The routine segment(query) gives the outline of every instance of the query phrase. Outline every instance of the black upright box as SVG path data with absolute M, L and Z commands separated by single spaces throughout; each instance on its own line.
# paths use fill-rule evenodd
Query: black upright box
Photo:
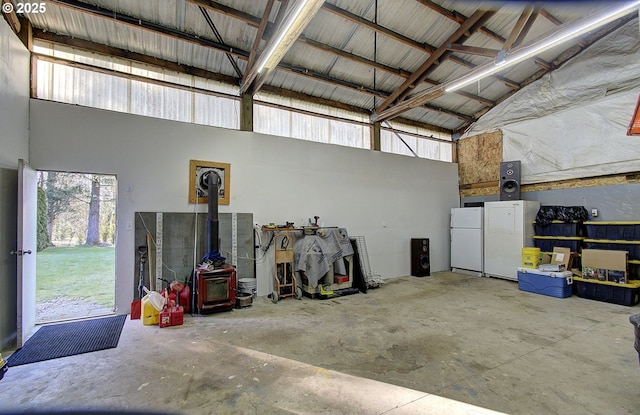
M 411 238 L 411 275 L 418 277 L 430 276 L 430 268 L 429 245 L 429 238 Z
M 507 161 L 500 164 L 500 201 L 521 200 L 520 183 L 520 161 Z

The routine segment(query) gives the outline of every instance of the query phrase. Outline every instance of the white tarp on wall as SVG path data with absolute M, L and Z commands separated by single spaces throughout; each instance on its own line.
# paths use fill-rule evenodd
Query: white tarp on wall
M 638 171 L 640 167 L 640 137 L 627 137 L 626 132 L 640 89 L 640 35 L 637 18 L 622 28 L 594 44 L 581 54 L 558 70 L 541 78 L 494 108 L 478 120 L 465 134 L 463 138 L 491 131 L 503 130 L 503 160 L 522 160 L 522 183 L 530 183 Z

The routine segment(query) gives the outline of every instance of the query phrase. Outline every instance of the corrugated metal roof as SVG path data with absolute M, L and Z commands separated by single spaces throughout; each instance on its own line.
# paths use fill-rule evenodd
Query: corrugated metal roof
M 373 108 L 375 92 L 386 97 L 403 85 L 409 75 L 417 70 L 430 56 L 430 50 L 445 46 L 449 38 L 460 26 L 460 22 L 480 8 L 492 7 L 496 12 L 483 25 L 486 30 L 475 32 L 454 42 L 462 45 L 499 50 L 502 46 L 500 39 L 507 39 L 527 4 L 518 2 L 496 7 L 498 2 L 461 1 L 369 0 L 328 0 L 302 33 L 308 42 L 297 41 L 283 58 L 283 68 L 275 71 L 267 78 L 266 84 L 358 107 L 367 111 Z M 239 79 L 246 69 L 246 58 L 251 50 L 268 1 L 134 0 L 57 0 L 47 4 L 47 13 L 28 15 L 34 28 L 63 35 L 70 39 L 76 38 L 210 71 Z M 443 112 L 418 107 L 405 112 L 400 116 L 452 130 L 464 128 L 475 115 L 488 109 L 486 100 L 497 102 L 515 91 L 513 86 L 526 82 L 544 68 L 530 59 L 501 73 L 502 80 L 492 77 L 464 89 L 465 94 L 448 94 L 429 103 L 434 108 L 442 108 Z M 549 35 L 565 25 L 609 7 L 608 2 L 536 3 L 538 15 L 521 44 L 525 45 Z M 426 73 L 426 79 L 442 83 L 460 78 L 476 66 L 491 62 L 493 58 L 470 53 L 448 52 Z M 573 41 L 543 53 L 540 58 L 550 63 L 577 42 Z M 211 46 L 212 42 L 232 47 L 233 65 L 225 53 Z M 275 1 L 269 20 L 271 31 L 283 1 Z M 423 82 L 411 86 L 409 96 L 432 87 L 430 83 Z M 96 6 L 109 12 L 101 16 L 88 9 Z M 144 29 L 135 19 L 155 25 Z M 380 63 L 397 72 L 373 67 Z M 324 49 L 340 49 L 342 56 Z M 375 101 L 379 106 L 385 99 L 378 97 Z M 267 42 L 264 38 L 260 43 L 261 51 Z M 469 99 L 468 94 L 477 95 L 480 99 Z M 165 28 L 175 34 L 160 33 Z M 134 18 L 128 23 L 121 19 L 128 17 Z M 304 77 L 299 71 L 308 70 Z M 211 26 L 202 11 L 207 13 Z

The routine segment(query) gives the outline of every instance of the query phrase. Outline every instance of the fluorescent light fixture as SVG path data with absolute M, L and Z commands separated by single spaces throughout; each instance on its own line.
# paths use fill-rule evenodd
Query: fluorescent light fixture
M 507 63 L 506 58 L 507 54 L 506 50 L 502 49 L 499 51 L 498 52 L 494 62 L 496 66 L 501 66 Z
M 256 65 L 256 70 L 258 73 L 262 71 L 269 62 L 274 56 L 277 49 L 281 48 L 283 40 L 289 33 L 293 26 L 301 17 L 302 12 L 311 4 L 309 0 L 301 0 L 287 18 L 283 24 L 282 28 L 279 30 L 276 38 L 271 40 L 268 48 L 264 50 L 260 57 L 259 64 Z
M 258 74 L 264 75 L 271 69 L 275 68 L 323 4 L 325 0 L 299 0 L 285 18 L 275 37 L 269 40 L 268 44 L 247 76 L 245 82 L 241 85 L 240 92 L 243 93 L 248 86 L 252 83 Z
M 443 84 L 444 92 L 451 92 L 462 88 L 482 79 L 492 75 L 560 44 L 598 28 L 628 14 L 640 6 L 640 1 L 634 1 L 598 15 L 592 16 L 582 20 L 530 46 L 517 49 L 512 53 L 507 55 L 503 58 L 489 64 L 478 67 L 469 74 L 457 80 Z

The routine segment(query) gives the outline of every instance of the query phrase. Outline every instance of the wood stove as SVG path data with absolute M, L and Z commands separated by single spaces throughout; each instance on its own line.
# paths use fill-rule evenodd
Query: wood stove
M 236 285 L 237 283 L 236 270 L 232 267 L 209 270 L 199 270 L 195 273 L 198 284 L 197 307 L 199 312 L 203 313 L 227 309 L 235 307 L 236 297 Z

